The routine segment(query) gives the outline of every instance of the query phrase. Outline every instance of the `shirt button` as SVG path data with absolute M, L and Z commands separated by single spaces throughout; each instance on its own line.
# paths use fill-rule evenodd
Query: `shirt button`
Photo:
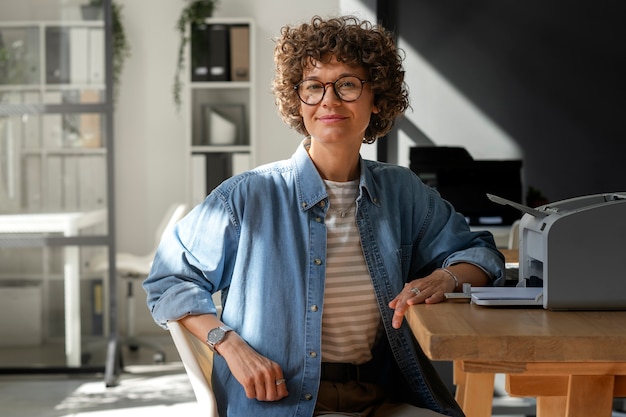
M 304 399 L 308 401 L 312 400 L 313 398 L 312 394 L 308 393 L 304 395 Z
M 316 305 L 312 305 L 310 309 L 311 311 L 316 312 L 318 311 L 318 306 Z
M 316 216 L 315 221 L 319 223 L 320 221 L 321 223 L 321 217 L 317 217 Z
M 317 357 L 317 353 L 314 351 L 313 351 L 309 353 L 309 355 L 311 358 L 315 358 Z
M 326 202 L 324 201 L 320 201 L 319 206 L 319 207 L 324 208 L 326 204 Z
M 321 259 L 317 258 L 314 261 L 315 265 L 321 265 L 322 263 Z

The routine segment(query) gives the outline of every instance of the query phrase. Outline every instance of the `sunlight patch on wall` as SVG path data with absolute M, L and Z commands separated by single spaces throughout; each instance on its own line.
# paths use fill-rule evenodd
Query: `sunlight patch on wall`
M 518 144 L 504 131 L 497 126 L 492 120 L 451 85 L 416 51 L 400 37 L 398 43 L 399 47 L 405 51 L 406 55 L 404 66 L 406 73 L 405 79 L 409 88 L 411 108 L 406 113 L 407 119 L 425 133 L 428 138 L 438 146 L 460 146 L 465 147 L 474 159 L 522 159 L 522 151 Z M 405 156 L 399 155 L 398 161 L 405 160 Z M 402 150 L 406 146 L 402 146 L 398 148 Z

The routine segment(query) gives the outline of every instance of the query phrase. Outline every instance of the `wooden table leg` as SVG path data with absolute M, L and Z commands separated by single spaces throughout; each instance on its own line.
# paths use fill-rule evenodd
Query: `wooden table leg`
M 569 378 L 566 412 L 566 417 L 588 417 L 592 415 L 600 417 L 610 417 L 612 413 L 612 409 L 614 388 L 614 376 L 610 375 L 571 375 Z
M 567 401 L 567 397 L 537 397 L 536 408 L 536 417 L 565 417 L 565 412 Z
M 463 369 L 462 362 L 460 361 L 453 361 L 453 382 L 456 387 L 455 396 L 456 401 L 462 409 L 464 408 L 465 400 L 466 374 Z
M 537 396 L 537 417 L 587 417 L 591 416 L 610 417 L 614 397 L 623 395 L 626 388 L 622 386 L 626 378 L 621 376 L 607 375 L 522 375 L 508 374 L 506 388 L 511 396 Z
M 457 388 L 456 393 L 456 399 L 466 415 L 466 417 L 491 417 L 492 413 L 495 373 L 484 373 L 464 372 L 462 361 L 454 361 L 454 382 Z
M 468 373 L 466 377 L 465 398 L 463 409 L 467 417 L 491 417 L 494 393 L 494 386 L 495 374 L 487 373 Z

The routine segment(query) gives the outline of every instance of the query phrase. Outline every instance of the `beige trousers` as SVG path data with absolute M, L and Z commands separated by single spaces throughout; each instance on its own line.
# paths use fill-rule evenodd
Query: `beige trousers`
M 352 381 L 344 383 L 337 383 L 326 381 L 321 381 L 314 416 L 333 417 L 439 417 L 443 415 L 430 410 L 416 407 L 408 404 L 387 402 L 386 395 L 383 387 L 376 385 Z

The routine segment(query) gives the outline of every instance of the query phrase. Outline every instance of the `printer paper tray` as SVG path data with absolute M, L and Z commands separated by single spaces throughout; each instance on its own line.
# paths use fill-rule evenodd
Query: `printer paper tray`
M 471 294 L 472 302 L 478 305 L 485 306 L 543 306 L 543 288 L 537 287 L 473 287 Z

